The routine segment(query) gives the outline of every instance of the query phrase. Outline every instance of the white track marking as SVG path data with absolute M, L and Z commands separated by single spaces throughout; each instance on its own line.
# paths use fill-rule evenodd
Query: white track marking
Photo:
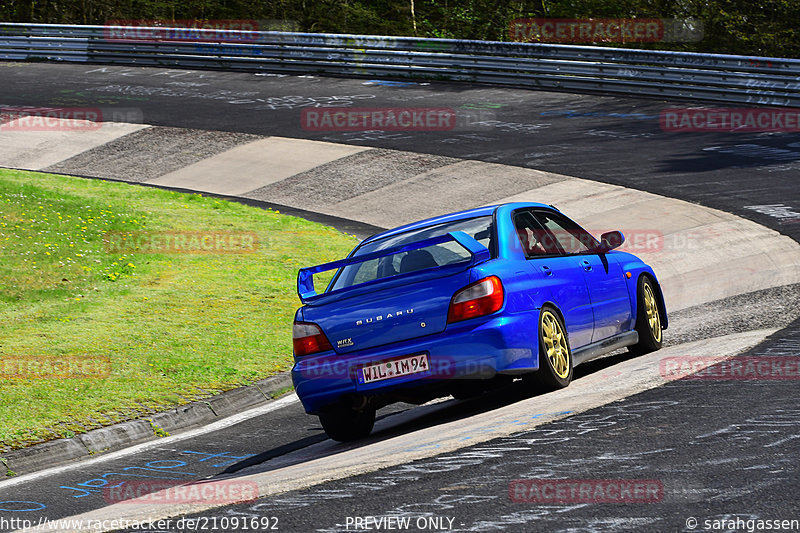
M 226 428 L 247 420 L 288 406 L 296 403 L 300 400 L 294 392 L 286 396 L 262 406 L 250 409 L 241 413 L 233 415 L 199 428 L 175 435 L 144 443 L 89 459 L 20 476 L 0 482 L 0 489 L 5 489 L 16 485 L 81 468 L 116 459 L 151 449 L 170 444 Z

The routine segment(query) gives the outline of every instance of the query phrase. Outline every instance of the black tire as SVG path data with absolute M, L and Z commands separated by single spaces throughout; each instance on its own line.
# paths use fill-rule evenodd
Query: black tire
M 551 391 L 564 388 L 570 384 L 573 374 L 573 368 L 572 355 L 565 326 L 559 314 L 551 306 L 543 306 L 540 313 L 538 330 L 539 342 L 539 370 L 525 377 L 526 381 L 532 382 L 540 390 Z
M 635 328 L 639 336 L 638 344 L 629 347 L 629 351 L 637 355 L 641 355 L 661 349 L 663 341 L 662 318 L 653 281 L 647 276 L 641 276 L 638 281 L 637 294 L 637 315 Z
M 373 428 L 376 416 L 376 410 L 368 407 L 359 411 L 345 407 L 337 407 L 319 415 L 320 422 L 327 435 L 332 439 L 341 442 L 347 442 L 356 440 L 367 437 L 371 432 Z

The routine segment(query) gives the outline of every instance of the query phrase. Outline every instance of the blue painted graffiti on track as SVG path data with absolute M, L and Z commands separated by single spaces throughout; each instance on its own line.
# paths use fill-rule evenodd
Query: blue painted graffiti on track
M 69 486 L 63 485 L 58 488 L 75 491 L 70 493 L 74 499 L 88 496 L 94 493 L 100 493 L 110 488 L 119 487 L 124 481 L 111 485 L 108 476 L 119 476 L 156 479 L 165 479 L 178 480 L 192 478 L 186 476 L 199 476 L 199 473 L 179 469 L 189 465 L 188 461 L 174 460 L 159 460 L 147 462 L 142 466 L 132 466 L 116 469 L 117 471 L 104 473 L 97 477 Z M 256 454 L 249 454 L 238 456 L 231 455 L 227 452 L 219 453 L 210 453 L 188 450 L 180 451 L 181 455 L 200 463 L 216 459 L 212 467 L 221 467 L 229 465 L 239 460 L 248 459 Z

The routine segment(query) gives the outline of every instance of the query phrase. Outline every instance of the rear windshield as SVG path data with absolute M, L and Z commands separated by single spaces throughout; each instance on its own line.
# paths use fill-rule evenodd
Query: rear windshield
M 337 275 L 329 290 L 335 290 L 398 274 L 439 266 L 443 266 L 467 260 L 470 256 L 469 252 L 454 240 L 444 243 L 406 252 L 402 252 L 344 267 Z M 415 242 L 442 235 L 454 231 L 463 231 L 488 248 L 494 254 L 492 242 L 493 238 L 493 217 L 489 215 L 475 218 L 455 221 L 427 227 L 403 233 L 365 244 L 356 250 L 354 257 Z

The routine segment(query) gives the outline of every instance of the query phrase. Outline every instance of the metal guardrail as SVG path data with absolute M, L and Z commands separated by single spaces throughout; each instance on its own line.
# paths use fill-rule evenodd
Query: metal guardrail
M 199 41 L 146 39 L 124 40 L 118 36 L 127 29 L 121 26 L 82 26 L 0 23 L 0 60 L 41 60 L 135 66 L 147 66 L 357 76 L 447 80 L 516 87 L 691 99 L 755 105 L 800 106 L 800 60 L 788 59 L 550 44 L 301 33 L 223 31 L 220 39 Z

